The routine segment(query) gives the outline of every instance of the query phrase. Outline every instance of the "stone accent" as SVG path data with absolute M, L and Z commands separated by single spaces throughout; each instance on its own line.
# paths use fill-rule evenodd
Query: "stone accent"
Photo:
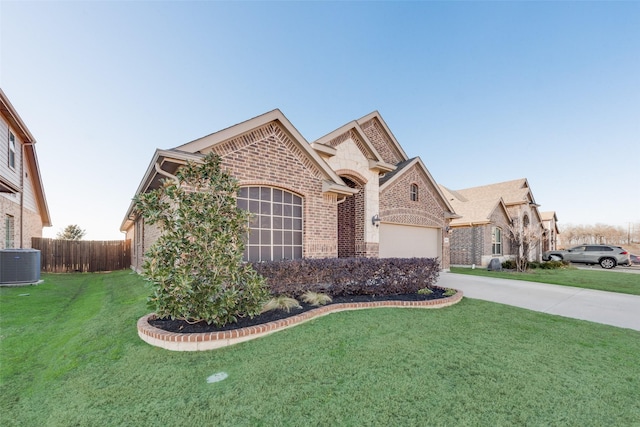
M 381 301 L 362 303 L 342 303 L 326 305 L 295 316 L 261 325 L 233 330 L 216 332 L 183 334 L 165 331 L 154 327 L 149 324 L 149 320 L 156 317 L 153 313 L 140 318 L 137 323 L 138 334 L 141 339 L 151 345 L 174 351 L 201 351 L 221 348 L 260 337 L 301 324 L 312 319 L 336 312 L 373 308 L 386 308 L 390 307 L 411 308 L 441 308 L 453 305 L 462 300 L 463 294 L 460 290 L 455 295 L 446 298 L 424 301 Z

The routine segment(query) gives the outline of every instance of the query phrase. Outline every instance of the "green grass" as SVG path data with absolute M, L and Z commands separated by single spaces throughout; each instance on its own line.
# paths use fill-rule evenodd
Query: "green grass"
M 553 284 L 622 293 L 636 295 L 640 295 L 640 274 L 593 270 L 582 270 L 571 268 L 549 270 L 541 269 L 535 269 L 522 273 L 506 271 L 501 272 L 489 271 L 484 268 L 478 268 L 474 269 L 463 267 L 453 267 L 449 270 L 454 273 L 510 279 Z
M 0 288 L 0 382 L 0 419 L 3 426 L 93 426 L 100 425 L 171 426 L 194 425 L 238 426 L 363 425 L 637 425 L 640 421 L 640 332 L 564 318 L 477 300 L 465 300 L 454 306 L 436 310 L 388 308 L 335 313 L 266 337 L 214 351 L 187 353 L 172 352 L 150 346 L 137 338 L 136 319 L 147 313 L 145 281 L 127 271 L 105 274 L 44 275 L 45 283 L 36 287 Z M 218 372 L 229 373 L 227 380 L 209 385 L 205 379 Z

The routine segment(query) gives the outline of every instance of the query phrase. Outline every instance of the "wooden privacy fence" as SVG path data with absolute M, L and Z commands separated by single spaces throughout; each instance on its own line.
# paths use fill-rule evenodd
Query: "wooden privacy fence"
M 32 248 L 41 250 L 41 271 L 57 273 L 66 272 L 88 272 L 111 271 L 129 268 L 131 264 L 131 240 L 105 241 L 80 241 L 39 238 L 32 238 Z

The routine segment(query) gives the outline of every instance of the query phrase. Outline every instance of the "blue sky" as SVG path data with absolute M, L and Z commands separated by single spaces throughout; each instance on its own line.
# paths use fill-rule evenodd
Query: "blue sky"
M 87 230 L 87 239 L 120 239 L 119 225 L 156 148 L 172 148 L 279 107 L 309 142 L 377 109 L 409 156 L 420 156 L 437 182 L 454 190 L 526 177 L 541 210 L 556 210 L 561 225 L 604 223 L 623 226 L 640 221 L 640 2 L 300 2 L 4 1 L 0 3 L 0 85 L 36 138 L 40 166 L 54 226 L 44 232 L 50 238 L 67 225 L 76 224 Z

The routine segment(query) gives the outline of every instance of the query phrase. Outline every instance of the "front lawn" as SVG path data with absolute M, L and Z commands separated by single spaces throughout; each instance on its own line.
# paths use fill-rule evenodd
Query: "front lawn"
M 388 308 L 335 313 L 266 337 L 214 351 L 179 354 L 150 346 L 137 338 L 136 320 L 149 311 L 144 304 L 148 291 L 140 277 L 125 271 L 106 274 L 44 275 L 45 283 L 36 287 L 0 288 L 0 415 L 4 426 L 187 425 L 227 425 L 231 426 L 286 425 L 632 425 L 640 421 L 640 332 L 560 317 L 467 298 L 455 306 L 437 310 Z M 207 378 L 224 371 L 229 378 L 217 383 L 207 383 Z
M 450 272 L 455 273 L 510 279 L 577 287 L 591 289 L 638 295 L 640 295 L 640 274 L 624 273 L 623 272 L 591 270 L 581 270 L 574 268 L 568 268 L 548 270 L 544 269 L 532 269 L 524 273 L 520 273 L 513 271 L 489 271 L 485 268 L 451 267 Z

